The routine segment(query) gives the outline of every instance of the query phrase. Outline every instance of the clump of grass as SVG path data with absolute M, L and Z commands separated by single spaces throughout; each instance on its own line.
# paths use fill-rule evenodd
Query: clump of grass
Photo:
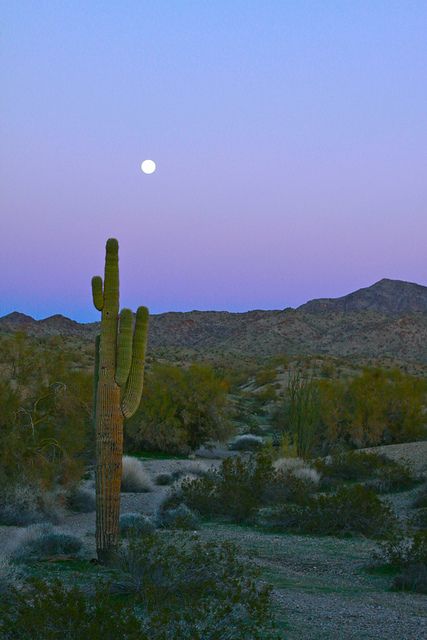
M 235 437 L 230 444 L 230 449 L 234 451 L 248 451 L 250 452 L 257 451 L 263 447 L 264 442 L 262 437 L 252 434 L 244 434 Z
M 96 507 L 95 491 L 88 486 L 78 485 L 72 488 L 68 494 L 66 500 L 67 507 L 74 512 L 83 513 L 88 513 L 94 511 Z
M 145 470 L 141 461 L 136 458 L 129 456 L 123 456 L 123 463 L 121 489 L 122 492 L 137 493 L 149 492 L 153 490 L 153 484 L 150 477 Z
M 317 487 L 319 485 L 321 478 L 319 471 L 310 466 L 306 461 L 296 457 L 297 458 L 280 458 L 274 462 L 273 467 L 276 471 L 284 475 L 291 475 L 299 479 L 312 484 L 312 485 Z
M 137 535 L 135 534 L 143 535 L 148 533 L 152 533 L 155 529 L 155 525 L 151 517 L 138 513 L 125 513 L 120 516 L 120 530 L 123 535 Z
M 45 524 L 41 525 L 31 525 L 21 532 L 17 540 L 11 556 L 13 560 L 20 562 L 24 562 L 32 560 L 41 560 L 47 557 L 62 555 L 75 555 L 79 553 L 82 547 L 82 543 L 81 539 L 74 535 L 55 530 L 51 525 Z
M 206 475 L 209 471 L 209 467 L 207 465 L 197 461 L 191 461 L 180 465 L 172 472 L 172 476 L 173 480 L 177 480 L 183 477 L 187 476 L 198 477 L 202 477 Z
M 46 521 L 50 521 L 56 523 L 60 522 L 63 516 L 63 509 L 61 503 L 61 496 L 53 492 L 49 492 L 43 491 L 38 483 L 31 484 L 24 482 L 7 486 L 0 491 L 0 524 L 6 525 L 25 526 Z
M 181 504 L 174 508 L 164 510 L 159 512 L 158 519 L 159 526 L 170 529 L 197 530 L 200 526 L 200 518 L 190 509 L 185 504 Z
M 157 475 L 155 481 L 157 485 L 162 486 L 167 486 L 172 484 L 174 480 L 173 475 L 170 473 L 164 472 Z

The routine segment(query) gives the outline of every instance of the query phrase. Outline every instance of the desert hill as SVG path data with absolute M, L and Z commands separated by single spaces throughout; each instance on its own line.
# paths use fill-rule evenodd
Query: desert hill
M 312 300 L 295 309 L 273 310 L 257 310 L 240 313 L 216 311 L 169 312 L 151 316 L 149 349 L 187 349 L 197 352 L 260 356 L 271 356 L 277 354 L 322 354 L 368 358 L 391 357 L 401 361 L 427 363 L 427 287 L 403 281 L 384 279 L 371 286 L 338 298 Z M 38 321 L 26 315 L 15 312 L 0 318 L 0 332 L 4 334 L 19 331 L 38 337 L 58 336 L 73 336 L 85 341 L 94 339 L 99 323 L 79 323 L 58 314 Z

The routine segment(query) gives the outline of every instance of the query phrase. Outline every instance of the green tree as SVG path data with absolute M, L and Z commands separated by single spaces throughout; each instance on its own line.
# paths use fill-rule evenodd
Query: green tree
M 228 417 L 228 385 L 224 380 L 217 376 L 211 367 L 200 365 L 193 365 L 186 369 L 164 364 L 155 364 L 148 373 L 140 409 L 128 422 L 126 426 L 127 447 L 134 450 L 144 449 L 177 452 L 188 452 L 211 440 L 222 440 L 230 434 L 230 425 Z

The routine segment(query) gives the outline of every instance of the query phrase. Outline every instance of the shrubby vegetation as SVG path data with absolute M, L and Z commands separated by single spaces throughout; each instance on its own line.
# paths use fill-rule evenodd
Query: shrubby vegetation
M 278 532 L 290 532 L 307 533 L 319 535 L 344 535 L 357 533 L 372 537 L 383 537 L 397 526 L 397 521 L 390 507 L 379 499 L 374 492 L 360 485 L 355 485 L 351 487 L 341 487 L 333 495 L 318 495 L 310 498 L 306 503 L 301 505 L 289 503 L 272 509 L 264 509 L 259 512 L 257 522 L 263 527 Z
M 318 459 L 313 463 L 322 476 L 322 487 L 329 488 L 336 486 L 344 481 L 352 481 L 363 482 L 367 486 L 380 493 L 405 490 L 414 486 L 419 480 L 405 463 L 395 461 L 383 455 L 372 452 L 349 451 L 329 456 L 324 459 Z
M 16 561 L 21 562 L 25 562 L 29 560 L 40 560 L 57 555 L 75 555 L 82 549 L 82 541 L 77 536 L 60 531 L 56 531 L 51 525 L 43 524 L 30 526 L 23 530 L 12 553 L 12 558 Z
M 50 492 L 50 497 L 55 495 L 61 503 L 61 490 L 70 487 L 80 479 L 85 464 L 91 456 L 91 440 L 89 436 L 91 429 L 92 380 L 90 375 L 73 367 L 73 354 L 58 348 L 56 339 L 42 341 L 36 345 L 23 334 L 0 339 L 0 360 L 3 364 L 3 377 L 0 381 L 0 520 L 8 524 L 40 521 L 50 509 L 46 502 L 45 495 Z
M 35 637 L 49 640 L 86 637 L 96 639 L 117 637 L 135 640 L 218 640 L 226 634 L 227 640 L 258 640 L 275 638 L 269 587 L 259 584 L 257 570 L 239 561 L 237 551 L 232 545 L 202 543 L 196 537 L 182 534 L 177 535 L 166 533 L 146 534 L 140 539 L 132 538 L 117 560 L 113 582 L 100 584 L 93 594 L 58 582 L 32 581 L 24 590 L 14 590 L 0 605 L 0 636 L 6 640 L 29 640 Z
M 186 369 L 158 363 L 147 374 L 140 410 L 127 422 L 126 439 L 128 451 L 153 450 L 175 453 L 186 453 L 209 441 L 216 440 L 224 440 L 230 433 L 230 427 L 228 403 L 228 387 L 226 382 L 215 374 L 211 367 L 199 365 L 193 365 Z
M 152 518 L 142 514 L 130 512 L 120 515 L 120 532 L 124 535 L 139 535 L 151 533 L 155 530 L 155 525 Z
M 386 370 L 374 368 L 366 368 L 361 374 L 338 379 L 329 379 L 315 378 L 311 375 L 291 372 L 288 386 L 283 399 L 277 406 L 273 417 L 276 428 L 290 435 L 295 443 L 298 455 L 309 457 L 316 453 L 325 453 L 338 447 L 345 448 L 358 448 L 417 440 L 426 436 L 425 410 L 427 403 L 427 384 L 425 380 L 394 370 Z
M 319 473 L 301 460 L 280 460 L 273 463 L 271 455 L 267 450 L 248 458 L 237 457 L 226 459 L 218 470 L 211 470 L 205 477 L 185 481 L 166 498 L 162 508 L 167 509 L 184 504 L 207 518 L 225 518 L 235 522 L 247 522 L 277 531 L 291 531 L 324 535 L 338 535 L 357 533 L 380 538 L 396 526 L 396 519 L 389 505 L 379 499 L 373 490 L 359 484 L 339 487 L 336 493 L 315 495 L 320 479 Z
M 395 578 L 393 585 L 395 589 L 414 591 L 421 593 L 427 593 L 427 531 L 426 529 L 413 533 L 399 531 L 390 536 L 381 546 L 377 559 L 384 561 L 389 565 L 399 570 L 399 574 Z
M 199 479 L 190 479 L 185 481 L 171 493 L 164 503 L 164 508 L 183 503 L 206 517 L 224 517 L 236 522 L 251 521 L 258 508 L 264 505 L 280 503 L 286 501 L 301 503 L 305 502 L 313 488 L 313 484 L 309 481 L 296 477 L 291 470 L 277 470 L 273 467 L 271 454 L 265 450 L 247 459 L 236 457 L 225 459 L 218 470 L 212 470 L 206 475 Z
M 122 462 L 122 471 L 121 492 L 138 493 L 149 492 L 153 490 L 153 484 L 150 477 L 144 468 L 143 463 L 137 458 L 129 456 L 124 456 Z

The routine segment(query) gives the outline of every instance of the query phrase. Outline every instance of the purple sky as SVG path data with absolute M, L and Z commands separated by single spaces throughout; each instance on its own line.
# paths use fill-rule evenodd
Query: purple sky
M 90 297 L 90 277 L 102 272 L 105 238 L 115 235 L 120 241 L 122 306 L 148 305 L 153 313 L 169 310 L 280 308 L 301 304 L 309 298 L 341 295 L 386 277 L 427 283 L 427 2 L 412 0 L 312 0 L 193 0 L 60 2 L 19 0 L 0 3 L 1 72 L 0 316 L 16 309 L 39 318 L 56 312 L 87 321 L 98 318 Z M 138 168 L 145 157 L 157 161 L 157 173 L 146 177 Z

